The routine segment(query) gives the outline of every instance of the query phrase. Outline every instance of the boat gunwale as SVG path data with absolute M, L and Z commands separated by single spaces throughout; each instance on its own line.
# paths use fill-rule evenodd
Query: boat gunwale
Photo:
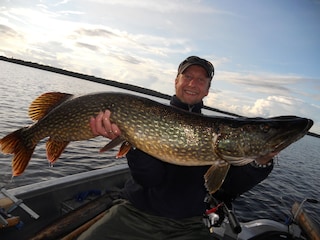
M 11 194 L 17 197 L 30 198 L 35 196 L 44 194 L 53 191 L 53 189 L 62 188 L 66 188 L 78 185 L 81 185 L 81 183 L 91 181 L 97 180 L 101 178 L 109 178 L 115 175 L 120 175 L 118 174 L 124 173 L 128 171 L 128 165 L 125 163 L 116 165 L 105 168 L 93 170 L 92 171 L 84 172 L 62 177 L 48 180 L 36 183 L 34 183 L 14 188 L 6 190 Z M 0 198 L 5 197 L 0 191 Z

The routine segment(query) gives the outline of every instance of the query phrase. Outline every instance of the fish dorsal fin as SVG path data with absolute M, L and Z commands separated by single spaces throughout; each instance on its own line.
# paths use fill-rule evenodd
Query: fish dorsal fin
M 218 190 L 221 186 L 227 174 L 230 167 L 230 163 L 229 165 L 228 163 L 223 161 L 219 161 L 219 163 L 212 165 L 205 174 L 204 176 L 205 180 L 205 185 L 210 194 L 212 194 Z
M 31 104 L 29 108 L 29 116 L 33 121 L 37 121 L 41 119 L 45 116 L 54 108 L 74 95 L 65 93 L 57 92 L 49 92 L 41 95 L 34 100 Z

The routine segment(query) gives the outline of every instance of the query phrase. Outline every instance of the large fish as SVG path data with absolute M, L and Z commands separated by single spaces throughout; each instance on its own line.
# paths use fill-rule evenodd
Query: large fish
M 138 96 L 121 93 L 98 93 L 76 97 L 70 94 L 55 92 L 43 94 L 33 101 L 29 109 L 29 115 L 35 123 L 11 133 L 0 140 L 1 149 L 3 153 L 15 154 L 12 161 L 13 176 L 20 175 L 26 168 L 36 146 L 41 139 L 49 137 L 46 145 L 47 157 L 50 162 L 56 161 L 70 141 L 85 140 L 95 137 L 91 131 L 89 120 L 92 116 L 96 116 L 99 112 L 108 109 L 112 112 L 110 120 L 118 125 L 122 133 L 121 137 L 107 145 L 107 149 L 121 142 L 127 141 L 133 146 L 163 161 L 179 165 L 195 166 L 206 165 L 212 165 L 205 175 L 206 186 L 211 193 L 215 192 L 221 185 L 228 171 L 230 164 L 237 165 L 244 165 L 255 160 L 273 157 L 286 147 L 304 136 L 313 124 L 313 120 L 292 116 L 284 116 L 272 118 L 242 118 L 212 117 L 191 113 Z

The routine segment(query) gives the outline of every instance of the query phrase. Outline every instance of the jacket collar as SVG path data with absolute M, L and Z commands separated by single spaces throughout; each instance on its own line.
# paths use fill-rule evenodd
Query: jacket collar
M 201 109 L 203 108 L 203 101 L 200 102 L 194 105 L 191 105 L 183 103 L 182 101 L 178 99 L 176 95 L 172 96 L 170 104 L 171 105 L 180 108 L 187 111 L 197 113 L 201 113 Z

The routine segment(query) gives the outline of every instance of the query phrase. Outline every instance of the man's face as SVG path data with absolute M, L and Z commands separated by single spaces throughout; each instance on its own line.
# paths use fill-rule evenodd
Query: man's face
M 176 95 L 181 101 L 187 104 L 192 105 L 199 103 L 204 97 L 208 95 L 210 83 L 210 79 L 207 75 L 207 73 L 204 68 L 198 65 L 192 65 L 186 69 L 183 73 L 178 75 L 175 81 L 175 85 Z

